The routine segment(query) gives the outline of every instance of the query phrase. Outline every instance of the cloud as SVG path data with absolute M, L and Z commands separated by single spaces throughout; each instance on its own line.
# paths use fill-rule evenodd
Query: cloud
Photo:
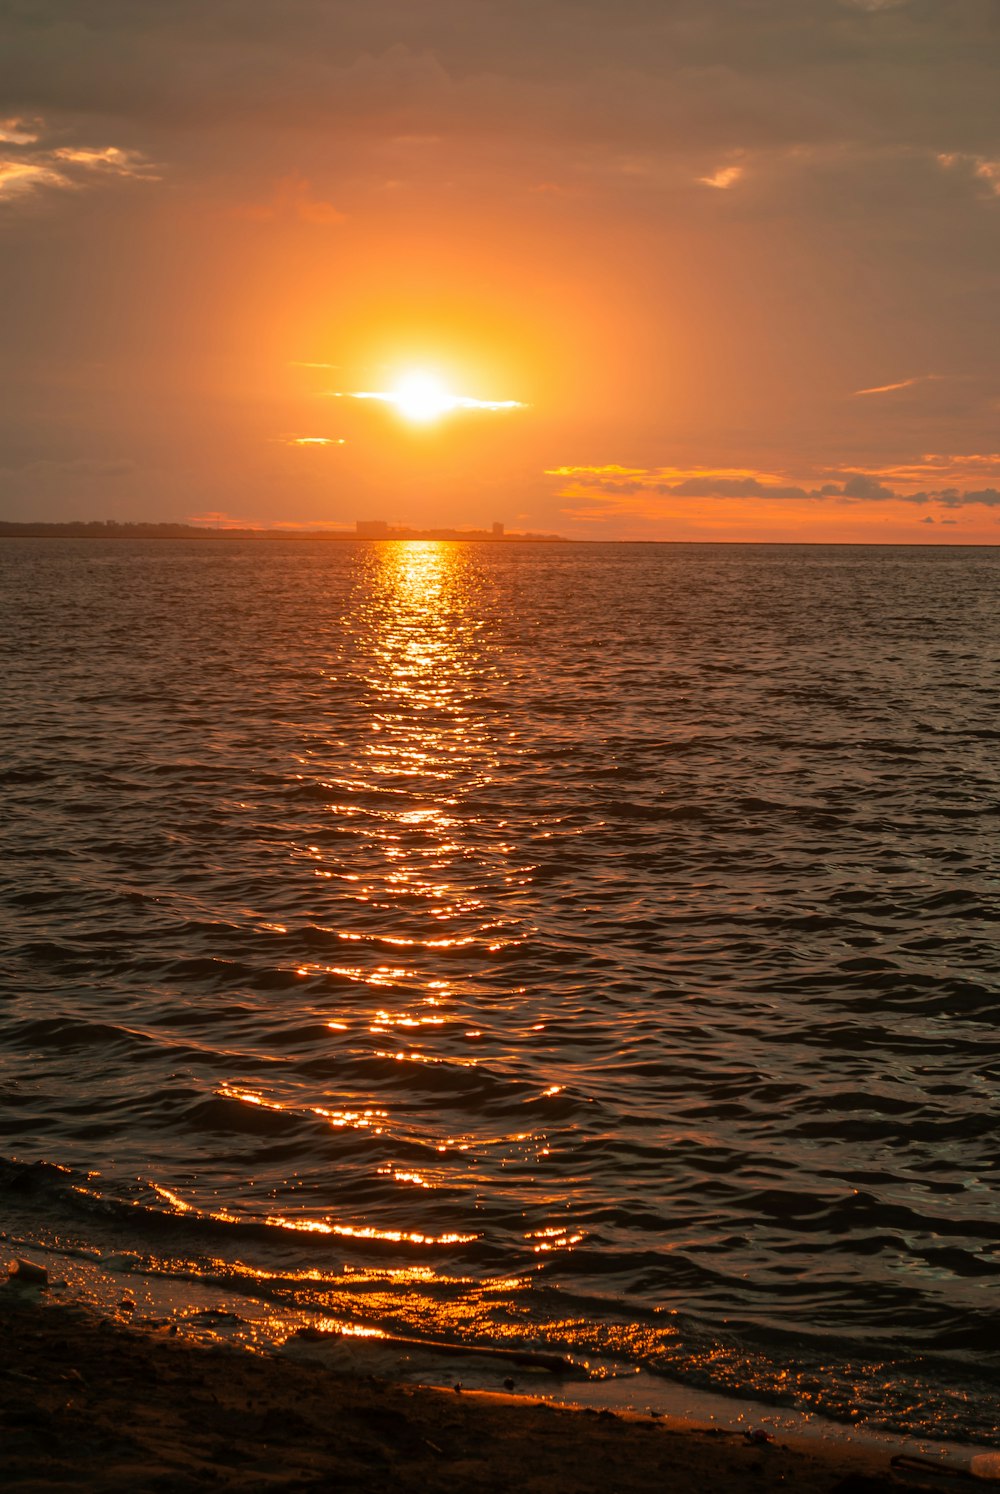
M 990 487 L 977 490 L 966 490 L 948 489 L 921 495 L 913 495 L 910 501 L 937 501 L 947 508 L 960 508 L 970 504 L 976 504 L 991 508 L 1000 507 L 1000 489 Z
M 643 492 L 683 497 L 788 498 L 804 498 L 810 495 L 801 485 L 783 483 L 771 474 L 754 473 L 743 469 L 698 469 L 686 475 L 679 469 L 662 468 L 652 469 L 630 468 L 610 465 L 599 467 L 562 467 L 548 471 L 545 475 L 571 477 L 583 483 L 587 488 L 606 493 L 630 494 Z
M 69 167 L 80 167 L 88 170 L 107 171 L 117 175 L 154 179 L 150 166 L 138 152 L 111 146 L 100 148 L 63 147 L 50 151 L 51 158 Z
M 713 188 L 723 190 L 730 188 L 744 176 L 744 167 L 737 165 L 733 165 L 716 170 L 714 174 L 697 178 L 700 183 Z
M 16 198 L 43 186 L 56 187 L 67 187 L 72 185 L 64 175 L 39 161 L 34 161 L 0 158 L 0 200 Z
M 38 138 L 37 134 L 27 122 L 16 118 L 0 120 L 0 144 L 26 145 L 34 143 Z
M 825 496 L 829 494 L 846 498 L 867 501 L 881 501 L 890 500 L 898 496 L 894 491 L 878 481 L 877 477 L 867 473 L 860 472 L 851 475 L 841 484 L 826 485 L 818 490 L 819 494 Z
M 774 474 L 724 469 L 699 469 L 685 476 L 677 469 L 645 469 L 610 466 L 568 466 L 547 470 L 546 476 L 573 479 L 570 486 L 561 490 L 562 496 L 578 497 L 592 495 L 623 498 L 644 494 L 681 498 L 734 499 L 820 502 L 827 499 L 847 504 L 896 502 L 921 506 L 933 503 L 949 510 L 975 505 L 990 508 L 1000 507 L 1000 489 L 989 487 L 976 489 L 940 488 L 908 492 L 890 488 L 875 475 L 864 471 L 848 471 L 837 480 L 813 486 L 779 480 Z
M 980 453 L 928 453 L 908 462 L 898 462 L 873 470 L 873 474 L 890 486 L 908 491 L 924 491 L 971 487 L 995 476 L 1000 482 L 1000 453 L 984 452 Z
M 854 397 L 876 395 L 908 389 L 924 382 L 937 380 L 940 376 L 929 373 L 929 375 L 915 376 L 896 382 L 883 385 L 864 388 L 853 391 Z
M 70 190 L 86 185 L 98 175 L 149 180 L 158 179 L 150 163 L 140 151 L 111 146 L 60 146 L 44 144 L 45 126 L 39 121 L 36 129 L 28 130 L 19 119 L 7 119 L 0 128 L 0 144 L 16 148 L 13 152 L 0 156 L 0 200 L 18 198 L 42 188 Z
M 368 135 L 380 126 L 397 137 L 444 136 L 462 128 L 478 138 L 495 131 L 509 138 L 629 139 L 659 151 L 770 145 L 876 137 L 925 145 L 938 122 L 945 129 L 935 149 L 983 152 L 995 95 L 993 0 L 953 0 L 953 6 L 897 0 L 809 0 L 620 0 L 615 7 L 572 0 L 464 5 L 452 0 L 368 0 L 363 7 L 340 0 L 217 0 L 163 0 L 145 5 L 106 0 L 33 0 L 6 19 L 0 84 L 16 109 L 116 118 L 178 134 L 259 120 L 278 130 L 305 125 L 321 130 L 352 122 Z
M 993 194 L 1000 197 L 1000 160 L 977 159 L 974 170 L 977 177 L 987 182 Z
M 940 166 L 946 170 L 965 170 L 975 178 L 985 183 L 989 195 L 1000 196 L 1000 159 L 967 152 L 951 151 L 938 153 L 936 158 Z

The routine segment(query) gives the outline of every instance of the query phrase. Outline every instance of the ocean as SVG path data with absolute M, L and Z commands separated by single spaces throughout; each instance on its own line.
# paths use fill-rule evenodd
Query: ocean
M 1000 548 L 241 541 L 196 541 L 0 540 L 0 1226 L 9 1251 L 43 1247 L 114 1266 L 126 1282 L 212 1283 L 284 1311 L 421 1337 L 557 1351 L 603 1372 L 616 1367 L 916 1436 L 990 1442 L 1000 1421 L 1000 998 L 1000 784 Z

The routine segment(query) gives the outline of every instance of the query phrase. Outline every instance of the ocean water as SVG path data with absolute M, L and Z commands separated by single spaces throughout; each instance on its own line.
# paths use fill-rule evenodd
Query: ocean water
M 269 1302 L 420 1336 L 541 1348 L 920 1435 L 991 1441 L 1000 1418 L 1000 1142 L 998 1138 L 1000 549 L 246 541 L 0 541 L 0 1224 L 8 1237 L 120 1256 L 151 1276 L 232 1284 Z

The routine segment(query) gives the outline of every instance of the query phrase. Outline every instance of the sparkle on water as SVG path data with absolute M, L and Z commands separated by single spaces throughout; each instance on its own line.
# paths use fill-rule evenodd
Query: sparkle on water
M 997 1415 L 996 1176 L 995 886 L 997 554 L 790 548 L 258 543 L 217 539 L 187 543 L 12 541 L 0 547 L 0 703 L 6 728 L 0 892 L 8 922 L 10 999 L 0 1010 L 0 1100 L 15 1162 L 0 1163 L 5 1226 L 138 1260 L 148 1273 L 225 1281 L 283 1306 L 424 1336 L 532 1344 L 657 1369 L 680 1379 L 938 1434 L 989 1436 Z

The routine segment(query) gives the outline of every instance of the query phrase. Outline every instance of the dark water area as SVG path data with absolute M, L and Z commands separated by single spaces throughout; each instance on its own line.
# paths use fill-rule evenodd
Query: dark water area
M 131 1254 L 148 1273 L 227 1282 L 260 1296 L 418 1335 L 549 1347 L 921 1435 L 991 1441 L 1000 1418 L 999 910 L 1000 549 L 254 542 L 0 541 L 0 1224 L 9 1234 Z

